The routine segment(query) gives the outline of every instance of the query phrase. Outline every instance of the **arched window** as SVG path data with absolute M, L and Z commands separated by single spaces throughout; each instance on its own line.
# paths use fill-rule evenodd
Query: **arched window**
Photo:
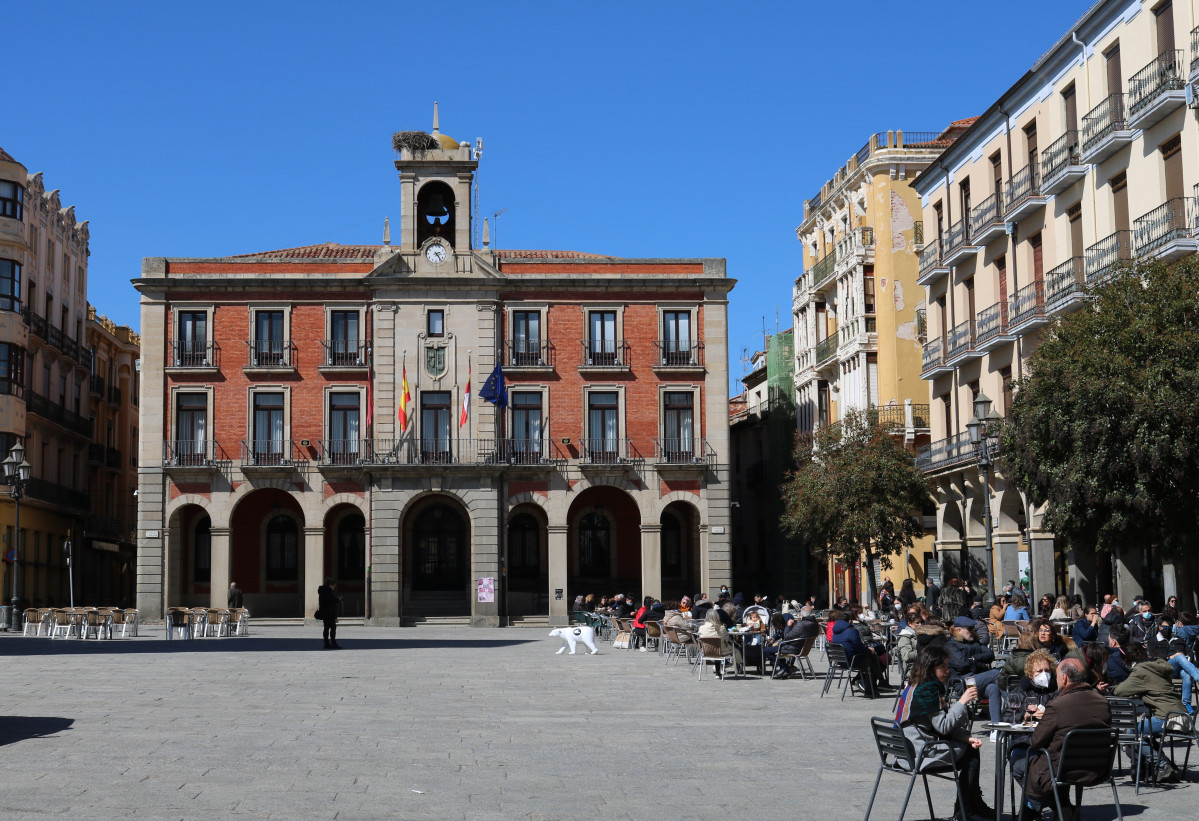
M 664 577 L 680 577 L 683 573 L 683 533 L 682 526 L 678 517 L 671 513 L 663 513 L 660 520 L 661 526 L 660 536 L 661 544 L 661 572 Z
M 468 584 L 468 566 L 466 529 L 462 519 L 453 508 L 443 504 L 434 504 L 422 511 L 414 524 L 415 552 L 413 563 L 413 587 L 419 590 L 461 590 Z
M 581 520 L 579 527 L 579 574 L 585 576 L 607 577 L 610 571 L 610 527 L 608 521 L 603 515 L 594 512 L 586 514 Z
M 337 578 L 347 580 L 362 580 L 365 576 L 365 521 L 363 515 L 355 513 L 345 516 L 337 526 Z
M 516 577 L 536 577 L 540 569 L 540 551 L 539 528 L 536 519 L 528 513 L 522 513 L 514 516 L 509 525 L 508 552 L 509 573 Z
M 193 531 L 193 582 L 209 582 L 211 578 L 211 547 L 210 520 L 209 516 L 203 516 L 196 524 Z
M 271 581 L 294 581 L 298 579 L 298 527 L 296 521 L 289 516 L 277 515 L 268 522 L 266 535 L 267 545 L 266 580 Z

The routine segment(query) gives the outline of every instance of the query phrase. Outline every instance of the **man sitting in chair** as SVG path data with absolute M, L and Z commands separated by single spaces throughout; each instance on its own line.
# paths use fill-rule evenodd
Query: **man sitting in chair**
M 1100 729 L 1110 726 L 1111 716 L 1106 699 L 1088 682 L 1085 667 L 1082 662 L 1074 658 L 1066 658 L 1059 663 L 1056 670 L 1058 695 L 1045 709 L 1044 714 L 1030 740 L 1031 749 L 1046 748 L 1056 770 L 1066 734 L 1073 729 Z M 1012 762 L 1012 775 L 1022 784 L 1027 777 L 1027 799 L 1021 819 L 1040 819 L 1043 806 L 1052 806 L 1053 789 L 1048 762 L 1042 754 L 1031 760 L 1023 756 Z M 1107 773 L 1071 772 L 1058 776 L 1089 786 L 1107 779 Z M 1067 806 L 1068 791 L 1062 797 L 1062 806 Z

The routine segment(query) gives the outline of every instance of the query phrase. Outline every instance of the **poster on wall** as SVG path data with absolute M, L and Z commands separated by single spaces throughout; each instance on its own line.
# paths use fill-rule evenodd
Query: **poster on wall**
M 495 593 L 495 577 L 485 577 L 478 579 L 478 603 L 491 603 L 495 601 L 494 595 Z

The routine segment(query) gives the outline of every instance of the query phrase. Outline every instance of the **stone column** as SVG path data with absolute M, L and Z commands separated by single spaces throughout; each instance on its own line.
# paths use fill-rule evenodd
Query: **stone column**
M 1029 599 L 1030 608 L 1035 608 L 1041 596 L 1046 592 L 1053 593 L 1055 589 L 1054 558 L 1054 543 L 1053 534 L 1043 531 L 1029 529 L 1029 559 L 1032 578 Z
M 324 527 L 305 527 L 303 531 L 304 535 L 304 563 L 303 584 L 304 616 L 306 620 L 311 619 L 319 604 L 317 590 L 324 582 Z
M 1130 609 L 1135 596 L 1144 594 L 1141 578 L 1142 570 L 1142 554 L 1139 548 L 1123 550 L 1116 555 L 1116 592 L 1121 603 L 1126 609 Z M 1160 608 L 1162 603 L 1153 603 Z
M 547 530 L 548 589 L 549 605 L 549 623 L 551 627 L 564 626 L 569 625 L 569 603 L 567 599 L 568 553 L 567 544 L 568 526 L 564 524 L 550 524 Z M 562 600 L 555 598 L 556 589 L 562 589 L 564 593 Z
M 1068 594 L 1081 594 L 1085 605 L 1097 604 L 1099 597 L 1097 586 L 1097 563 L 1095 553 L 1090 550 L 1072 549 L 1067 552 L 1069 565 Z
M 707 592 L 709 596 L 714 597 L 717 590 L 721 584 L 731 584 L 731 574 L 728 570 L 727 562 L 722 564 L 722 568 L 719 572 L 715 572 L 712 563 L 712 558 L 709 552 L 708 525 L 702 524 L 699 527 L 700 551 L 700 589 Z
M 1003 590 L 1008 580 L 1019 581 L 1019 559 L 1020 537 L 1018 532 L 995 533 L 994 540 L 994 548 L 996 568 L 996 575 L 991 584 L 991 595 Z
M 230 552 L 231 530 L 227 528 L 210 528 L 210 607 L 216 609 L 223 609 L 227 607 L 228 601 L 228 590 L 230 583 Z M 174 559 L 178 561 L 179 554 L 176 552 Z
M 657 599 L 661 599 L 661 523 L 641 523 L 641 588 L 642 596 L 652 596 Z

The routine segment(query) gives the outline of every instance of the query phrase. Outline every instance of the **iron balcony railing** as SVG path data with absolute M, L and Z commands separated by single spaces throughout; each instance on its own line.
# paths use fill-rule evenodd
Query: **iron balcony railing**
M 1042 179 L 1047 182 L 1059 177 L 1068 167 L 1080 165 L 1079 136 L 1077 130 L 1069 130 L 1051 144 L 1041 153 Z
M 29 334 L 43 339 L 47 339 L 47 323 L 45 318 L 37 314 L 29 308 L 23 308 L 21 314 L 25 320 Z
M 337 440 L 317 440 L 317 458 L 319 466 L 350 466 L 363 464 L 367 461 L 371 444 L 369 439 L 339 439 Z
M 915 323 L 918 340 L 922 343 L 927 340 L 927 311 L 923 307 L 915 310 Z
M 1188 239 L 1195 235 L 1196 219 L 1196 199 L 1187 197 L 1168 199 L 1164 204 L 1135 220 L 1133 227 L 1133 239 L 1139 254 L 1146 255 L 1154 253 L 1169 243 L 1184 239 Z
M 89 443 L 88 448 L 88 455 L 87 457 L 89 465 L 94 465 L 98 466 L 104 464 L 105 446 L 99 443 Z
M 903 132 L 903 147 L 907 148 L 930 147 L 944 145 L 946 141 L 939 140 L 940 132 Z
M 1081 292 L 1085 282 L 1084 263 L 1083 256 L 1072 258 L 1048 272 L 1045 276 L 1046 304 L 1047 310 L 1051 310 L 1062 302 Z
M 917 245 L 922 245 L 924 241 L 923 220 L 918 220 L 913 223 L 913 243 Z
M 974 338 L 975 324 L 973 318 L 956 326 L 949 332 L 946 345 L 947 349 L 946 358 L 952 359 L 974 348 Z
M 29 478 L 25 486 L 25 492 L 28 497 L 56 505 L 66 506 L 81 511 L 87 511 L 90 507 L 90 495 L 86 492 L 77 490 L 40 478 Z
M 980 236 L 986 233 L 989 228 L 996 224 L 1002 224 L 1003 206 L 1001 194 L 992 194 L 972 208 L 970 222 L 972 236 Z
M 1199 71 L 1199 26 L 1191 31 L 1191 52 L 1190 71 L 1192 74 Z
M 91 436 L 92 428 L 90 419 L 85 418 L 41 395 L 31 390 L 27 394 L 27 410 L 44 418 L 72 432 L 85 437 Z
M 118 387 L 110 386 L 107 391 L 107 403 L 119 406 L 122 401 L 122 390 Z
M 498 442 L 497 457 L 499 462 L 514 465 L 535 465 L 544 464 L 551 461 L 551 455 L 549 445 L 544 438 L 524 439 L 505 439 Z
M 391 466 L 461 465 L 496 464 L 500 459 L 496 439 L 465 439 L 431 436 L 422 437 L 404 436 L 398 439 L 378 439 L 365 443 L 361 457 L 364 464 Z
M 870 157 L 871 147 L 869 140 L 855 155 L 855 160 L 859 165 Z
M 370 349 L 368 343 L 355 339 L 327 339 L 322 341 L 324 356 L 323 363 L 325 367 L 350 368 L 363 368 L 368 366 Z
M 1129 79 L 1129 108 L 1131 114 L 1136 115 L 1162 93 L 1171 90 L 1180 90 L 1184 87 L 1183 65 L 1183 53 L 1181 49 L 1165 50 L 1147 65 Z
M 108 469 L 120 469 L 121 465 L 121 451 L 112 447 L 107 447 L 105 455 L 105 467 Z
M 629 343 L 624 340 L 608 339 L 591 339 L 582 341 L 584 367 L 608 367 L 621 368 L 628 367 L 630 363 L 629 355 L 630 351 Z
M 1011 211 L 1029 198 L 1041 196 L 1041 183 L 1039 171 L 1035 166 L 1030 164 L 1025 166 L 1013 174 L 1007 186 L 1007 192 L 1006 211 Z
M 170 361 L 173 367 L 182 368 L 212 368 L 218 366 L 220 350 L 216 343 L 198 340 L 177 340 L 171 342 L 171 354 Z
M 1008 305 L 1006 301 L 1000 301 L 982 310 L 978 316 L 976 326 L 976 344 L 980 345 L 1007 332 L 1008 320 Z
M 196 440 L 170 440 L 164 441 L 163 454 L 163 467 L 201 467 L 212 466 L 218 461 L 219 447 L 215 441 L 208 439 Z
M 837 252 L 836 246 L 812 267 L 813 284 L 813 288 L 818 289 L 833 278 L 836 270 Z
M 1088 153 L 1112 132 L 1127 130 L 1126 117 L 1125 95 L 1119 91 L 1106 98 L 1096 106 L 1083 118 L 1082 153 Z
M 919 273 L 922 277 L 928 274 L 935 268 L 941 264 L 941 245 L 939 239 L 933 239 L 923 247 L 919 253 Z
M 698 367 L 704 365 L 704 344 L 699 342 L 690 345 L 686 340 L 656 340 L 654 344 L 656 353 L 656 362 L 659 366 L 676 367 Z
M 290 340 L 272 339 L 252 339 L 247 341 L 249 352 L 249 367 L 291 368 L 294 364 L 294 347 Z
M 279 439 L 269 439 L 265 440 L 241 441 L 241 467 L 245 468 L 266 467 L 292 467 L 301 462 L 307 461 L 298 444 L 292 441 Z
M 713 454 L 704 439 L 688 437 L 654 439 L 655 451 L 655 461 L 660 464 L 685 465 L 708 464 Z
M 1087 248 L 1085 254 L 1086 280 L 1088 284 L 1094 284 L 1106 278 L 1116 266 L 1133 258 L 1133 244 L 1132 231 L 1122 230 L 1114 233 Z
M 87 519 L 86 531 L 88 536 L 131 544 L 135 541 L 135 525 L 117 518 L 97 515 L 90 515 Z
M 548 341 L 534 338 L 532 339 L 511 339 L 505 341 L 504 350 L 504 361 L 508 367 L 553 367 L 555 363 L 555 350 L 553 344 Z
M 946 256 L 950 256 L 957 250 L 968 243 L 970 235 L 969 229 L 970 225 L 968 218 L 964 217 L 951 225 L 946 235 L 945 248 Z
M 1014 328 L 1030 320 L 1044 315 L 1044 290 L 1043 281 L 1037 280 L 1019 289 L 1010 299 L 1009 320 L 1010 327 Z
M 633 461 L 631 439 L 600 437 L 598 438 L 584 438 L 580 444 L 580 457 L 583 462 L 591 464 L 618 464 Z
M 838 345 L 838 335 L 834 334 L 817 343 L 815 350 L 815 366 L 818 367 L 834 357 L 836 353 Z
M 106 394 L 105 383 L 105 378 L 101 376 L 91 375 L 89 381 L 89 391 L 91 395 L 103 398 Z
M 922 347 L 922 371 L 927 371 L 942 364 L 944 360 L 943 355 L 943 347 L 941 338 L 937 337 L 927 341 Z
M 917 448 L 916 464 L 922 471 L 927 472 L 948 468 L 975 459 L 975 451 L 967 433 L 959 433 Z

